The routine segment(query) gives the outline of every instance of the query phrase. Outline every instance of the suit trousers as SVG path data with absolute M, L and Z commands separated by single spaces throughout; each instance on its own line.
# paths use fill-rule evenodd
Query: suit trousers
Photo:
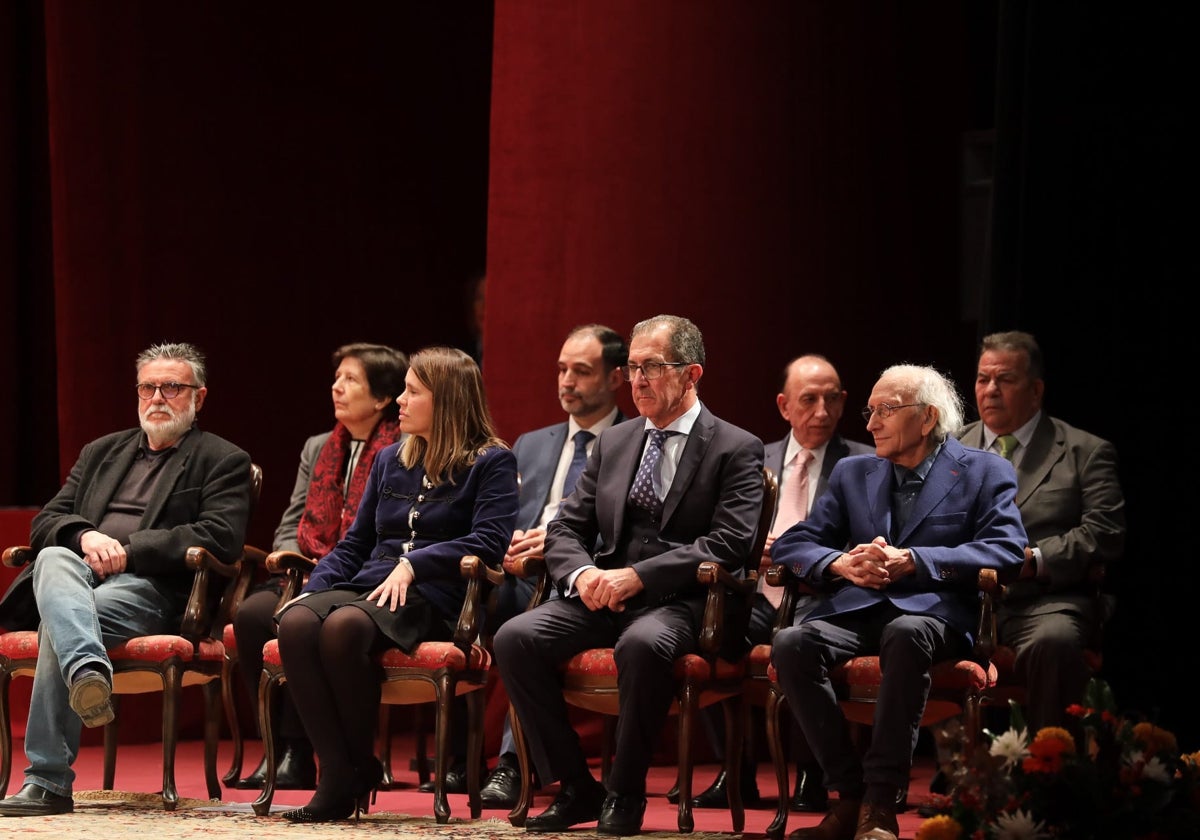
M 1081 703 L 1091 674 L 1084 661 L 1083 652 L 1089 628 L 1087 620 L 1075 610 L 1065 607 L 1061 611 L 1035 615 L 1012 614 L 1001 610 L 997 618 L 997 630 L 1000 643 L 1013 648 L 1016 653 L 1015 670 L 1027 687 L 1025 719 L 1031 733 L 1048 726 L 1066 727 L 1078 738 L 1082 735 L 1076 719 L 1066 714 L 1067 705 Z
M 931 685 L 930 669 L 934 663 L 960 654 L 967 648 L 965 637 L 935 617 L 907 614 L 885 602 L 869 608 L 822 619 L 810 620 L 779 631 L 772 645 L 772 659 L 793 716 L 825 774 L 827 787 L 843 796 L 893 806 L 897 792 L 908 783 L 921 720 Z M 880 656 L 882 679 L 867 751 L 860 760 L 828 673 L 837 664 L 859 655 Z
M 676 691 L 672 664 L 679 657 L 697 650 L 697 631 L 692 605 L 678 601 L 652 607 L 630 608 L 620 614 L 608 610 L 590 611 L 578 597 L 553 599 L 504 623 L 494 639 L 494 650 L 503 683 L 524 730 L 535 767 L 543 784 L 559 781 L 572 782 L 590 773 L 578 734 L 572 727 L 563 695 L 560 665 L 582 650 L 613 647 L 618 674 L 619 714 L 616 727 L 616 744 L 607 787 L 611 793 L 645 795 L 647 773 Z

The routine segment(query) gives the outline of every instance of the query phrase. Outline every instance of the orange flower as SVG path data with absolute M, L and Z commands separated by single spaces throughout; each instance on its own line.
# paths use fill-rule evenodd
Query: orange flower
M 1065 729 L 1058 727 L 1045 727 L 1039 731 L 1029 746 L 1030 756 L 1022 762 L 1022 769 L 1027 773 L 1056 773 L 1062 768 L 1063 756 L 1075 754 L 1075 744 L 1072 735 Z
M 1173 753 L 1178 750 L 1176 738 L 1173 733 L 1147 722 L 1140 722 L 1133 726 L 1133 737 L 1147 755 L 1151 756 L 1165 751 Z
M 915 836 L 915 840 L 960 840 L 963 834 L 963 827 L 952 817 L 945 815 L 937 815 L 926 820 L 919 826 Z

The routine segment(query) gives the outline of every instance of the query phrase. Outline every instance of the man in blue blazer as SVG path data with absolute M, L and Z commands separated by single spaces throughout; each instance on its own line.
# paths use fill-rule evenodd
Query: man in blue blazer
M 662 315 L 637 323 L 631 334 L 628 363 L 623 370 L 632 387 L 634 402 L 644 420 L 622 423 L 601 434 L 573 491 L 546 530 L 545 555 L 550 577 L 562 595 L 508 621 L 495 636 L 495 653 L 504 684 L 524 730 L 535 766 L 543 783 L 560 782 L 558 794 L 545 812 L 526 820 L 528 832 L 558 832 L 594 820 L 600 833 L 624 836 L 640 832 L 646 804 L 646 775 L 674 695 L 673 661 L 697 648 L 706 591 L 696 580 L 699 564 L 710 560 L 738 574 L 752 548 L 762 504 L 762 443 L 757 437 L 712 415 L 699 401 L 696 390 L 706 357 L 700 330 L 686 318 Z M 621 672 L 615 751 L 606 788 L 592 776 L 578 736 L 570 722 L 558 670 L 561 663 L 584 649 L 613 646 Z
M 626 419 L 617 405 L 617 395 L 623 384 L 621 366 L 626 365 L 628 349 L 623 336 L 605 325 L 590 324 L 574 328 L 565 339 L 558 360 L 557 396 L 568 420 L 524 433 L 517 438 L 513 447 L 521 480 L 517 527 L 505 558 L 506 564 L 523 558 L 543 556 L 546 525 L 556 515 L 564 498 L 571 492 L 595 440 L 604 430 Z M 510 723 L 506 717 L 501 741 L 498 762 L 480 791 L 485 808 L 513 808 L 520 794 L 520 782 L 516 750 Z M 496 599 L 488 619 L 491 632 L 525 609 L 532 595 L 533 581 L 510 574 L 496 591 Z M 446 785 L 461 784 L 465 793 L 465 778 L 449 778 Z
M 789 433 L 782 439 L 764 445 L 765 464 L 777 476 L 781 490 L 776 503 L 776 516 L 764 547 L 764 564 L 770 564 L 769 550 L 776 536 L 794 524 L 794 513 L 806 515 L 813 501 L 825 491 L 835 463 L 849 455 L 874 453 L 874 447 L 845 439 L 836 432 L 846 406 L 847 393 L 835 368 L 829 360 L 819 354 L 806 354 L 793 359 L 784 369 L 776 404 L 782 418 L 788 423 Z M 793 728 L 792 753 L 797 766 L 795 789 L 790 804 L 792 811 L 825 811 L 827 803 L 820 767 L 816 765 L 797 728 Z M 778 597 L 772 598 L 770 589 L 761 588 L 763 579 L 760 575 L 760 591 L 755 598 L 747 634 L 750 644 L 769 644 L 776 621 Z M 750 807 L 760 801 L 756 779 L 756 760 L 752 741 L 746 745 L 740 778 L 743 802 Z M 711 786 L 692 799 L 695 808 L 727 808 L 729 775 L 723 768 Z M 706 733 L 717 757 L 723 760 L 724 720 L 718 705 L 704 709 Z M 779 515 L 779 499 L 792 481 L 803 481 L 804 510 Z M 797 599 L 797 617 L 817 599 L 802 596 Z M 795 465 L 796 456 L 806 452 L 810 460 L 803 471 Z
M 780 631 L 772 644 L 772 660 L 793 715 L 825 773 L 827 789 L 839 795 L 818 827 L 794 831 L 788 840 L 896 840 L 896 798 L 908 781 L 921 718 L 929 691 L 929 669 L 936 662 L 970 653 L 978 612 L 977 578 L 979 570 L 1020 568 L 1027 539 L 1015 501 L 1016 477 L 1011 465 L 998 455 L 965 447 L 952 436 L 962 426 L 963 404 L 951 381 L 930 366 L 898 365 L 886 369 L 874 386 L 864 413 L 877 453 L 840 460 L 810 515 L 779 537 L 772 547 L 773 561 L 788 565 L 797 577 L 825 594 L 798 624 Z M 828 677 L 830 667 L 855 656 L 879 654 L 882 678 L 868 749 L 861 759 Z
M 112 666 L 105 650 L 133 637 L 177 631 L 195 574 L 185 564 L 189 546 L 203 546 L 224 562 L 235 562 L 242 552 L 249 513 L 251 460 L 246 452 L 217 436 L 202 431 L 193 424 L 207 394 L 204 358 L 190 343 L 154 345 L 137 357 L 137 387 L 140 427 L 111 434 L 85 445 L 62 488 L 33 519 L 30 544 L 38 551 L 30 571 L 17 577 L 4 604 L 27 597 L 29 579 L 40 616 L 39 649 L 24 745 L 29 764 L 21 790 L 0 802 L 0 817 L 41 816 L 73 812 L 72 786 L 82 727 L 100 727 L 115 718 L 111 702 Z

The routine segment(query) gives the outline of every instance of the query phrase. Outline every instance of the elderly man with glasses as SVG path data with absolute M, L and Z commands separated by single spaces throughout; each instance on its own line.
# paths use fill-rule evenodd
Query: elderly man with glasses
M 779 536 L 771 548 L 772 558 L 826 597 L 794 625 L 779 631 L 772 644 L 772 659 L 790 708 L 825 776 L 827 789 L 838 796 L 819 825 L 791 833 L 788 840 L 897 840 L 896 795 L 907 786 L 920 723 L 930 687 L 929 670 L 936 662 L 970 653 L 978 613 L 977 578 L 980 569 L 1018 568 L 1023 561 L 1026 536 L 1016 504 L 1016 477 L 1011 464 L 996 454 L 967 448 L 953 436 L 963 424 L 962 400 L 951 381 L 933 368 L 899 364 L 882 372 L 863 411 L 877 454 L 846 457 L 835 465 L 826 490 L 807 517 Z M 860 655 L 879 655 L 882 677 L 869 744 L 861 758 L 828 676 L 833 665 Z
M 113 433 L 85 445 L 62 488 L 33 519 L 30 542 L 37 554 L 0 601 L 0 623 L 11 629 L 40 626 L 39 650 L 24 744 L 29 763 L 21 791 L 0 801 L 0 817 L 52 815 L 73 812 L 72 786 L 82 727 L 98 727 L 112 721 L 112 668 L 106 650 L 133 637 L 170 632 L 178 628 L 194 577 L 186 565 L 187 548 L 200 545 L 225 562 L 234 562 L 242 552 L 250 505 L 250 459 L 247 453 L 222 438 L 195 428 L 195 419 L 207 396 L 204 355 L 188 343 L 154 345 L 136 357 L 139 427 Z
M 571 495 L 547 528 L 544 554 L 550 577 L 563 595 L 511 619 L 497 633 L 494 646 L 501 676 L 528 743 L 541 782 L 560 782 L 558 795 L 543 813 L 526 820 L 527 832 L 560 832 L 578 824 L 596 821 L 600 834 L 629 835 L 640 833 L 646 805 L 646 776 L 674 694 L 673 662 L 697 648 L 706 591 L 695 582 L 699 564 L 711 560 L 736 573 L 751 550 L 762 505 L 763 444 L 757 437 L 714 416 L 698 399 L 697 388 L 706 358 L 700 330 L 687 318 L 660 315 L 635 325 L 623 374 L 632 387 L 634 404 L 642 418 L 613 426 L 599 436 Z M 615 751 L 606 787 L 592 776 L 578 736 L 570 722 L 558 672 L 559 664 L 584 649 L 613 647 L 621 673 Z

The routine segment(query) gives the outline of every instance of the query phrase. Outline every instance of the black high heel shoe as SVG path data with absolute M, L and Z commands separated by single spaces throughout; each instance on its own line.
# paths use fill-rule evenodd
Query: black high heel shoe
M 354 793 L 356 800 L 356 820 L 358 809 L 364 814 L 368 813 L 368 804 L 375 804 L 378 790 L 384 775 L 384 769 L 382 764 L 376 756 L 371 756 L 366 762 L 356 767 Z
M 337 821 L 349 819 L 353 815 L 357 821 L 360 809 L 365 810 L 365 803 L 358 797 L 348 801 L 344 801 L 328 806 L 315 806 L 311 804 L 299 808 L 283 812 L 280 816 L 289 821 L 295 823 L 319 823 Z

